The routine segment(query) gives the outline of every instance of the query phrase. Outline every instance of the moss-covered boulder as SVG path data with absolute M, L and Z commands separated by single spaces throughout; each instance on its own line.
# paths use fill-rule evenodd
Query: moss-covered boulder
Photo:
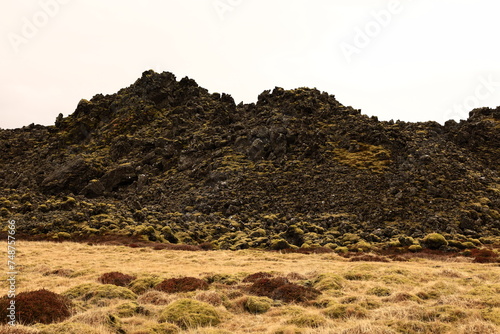
M 448 242 L 444 236 L 438 233 L 433 233 L 426 235 L 422 241 L 425 246 L 430 249 L 438 249 L 442 247 L 443 246 L 447 246 Z
M 168 322 L 173 323 L 185 329 L 201 327 L 214 326 L 221 322 L 221 316 L 217 310 L 212 305 L 202 302 L 190 299 L 179 299 L 166 307 L 161 313 L 159 319 L 160 322 Z

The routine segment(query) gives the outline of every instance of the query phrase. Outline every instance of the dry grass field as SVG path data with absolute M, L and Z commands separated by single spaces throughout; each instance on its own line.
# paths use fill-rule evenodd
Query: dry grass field
M 401 257 L 401 261 L 376 262 L 372 261 L 352 261 L 334 253 L 322 254 L 285 254 L 252 250 L 193 252 L 80 244 L 76 243 L 20 242 L 17 246 L 17 293 L 45 289 L 69 297 L 72 301 L 72 315 L 63 321 L 49 325 L 34 324 L 13 329 L 6 326 L 0 328 L 0 333 L 102 334 L 115 333 L 140 334 L 169 333 L 213 334 L 236 333 L 309 334 L 342 333 L 346 334 L 431 333 L 479 334 L 500 333 L 500 266 L 496 264 L 478 264 L 465 257 L 435 259 L 416 257 Z M 243 280 L 252 273 L 271 273 L 266 284 L 275 281 L 286 281 L 296 289 L 287 294 L 273 294 L 274 298 L 256 296 L 256 283 Z M 209 285 L 190 292 L 165 292 L 152 288 L 164 279 L 184 277 L 203 279 Z M 98 282 L 101 275 L 112 272 L 118 272 L 135 277 L 133 281 L 120 288 Z M 322 293 L 295 300 L 286 299 L 301 289 Z M 1 290 L 8 291 L 6 268 L 1 278 Z

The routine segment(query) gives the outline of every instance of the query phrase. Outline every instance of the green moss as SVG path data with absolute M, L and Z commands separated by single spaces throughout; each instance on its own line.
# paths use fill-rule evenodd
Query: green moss
M 373 277 L 372 275 L 367 273 L 353 272 L 348 272 L 343 275 L 345 279 L 352 281 L 358 281 L 369 280 Z
M 171 322 L 185 329 L 210 326 L 215 326 L 221 322 L 221 316 L 214 307 L 209 304 L 189 299 L 179 299 L 166 307 L 161 313 L 159 319 L 160 322 Z
M 358 169 L 367 169 L 375 173 L 381 173 L 389 166 L 391 153 L 382 146 L 378 146 L 362 143 L 355 140 L 351 141 L 351 146 L 359 148 L 355 150 L 349 150 L 338 147 L 338 144 L 330 143 L 329 144 L 334 146 L 333 150 L 328 152 L 332 152 L 335 159 L 342 163 Z
M 404 276 L 400 275 L 391 274 L 389 275 L 385 275 L 381 277 L 380 278 L 381 281 L 387 284 L 405 284 L 410 282 L 410 280 Z
M 270 248 L 273 250 L 281 250 L 289 248 L 291 248 L 290 244 L 285 240 L 283 239 L 274 239 L 276 240 L 271 240 Z
M 208 283 L 219 283 L 229 285 L 233 285 L 237 284 L 241 281 L 240 280 L 237 275 L 223 274 L 216 274 L 209 276 L 205 277 L 205 281 L 206 279 Z
M 289 320 L 285 323 L 288 324 L 295 325 L 299 327 L 304 327 L 317 328 L 323 326 L 327 323 L 327 321 L 325 317 L 319 314 L 307 313 L 308 314 L 303 314 L 293 318 Z
M 53 239 L 60 240 L 67 240 L 71 238 L 71 234 L 70 234 L 66 232 L 57 232 L 53 237 Z
M 433 233 L 426 235 L 423 240 L 423 242 L 427 248 L 434 249 L 438 249 L 443 246 L 447 246 L 448 245 L 448 241 L 446 240 L 444 236 L 438 233 Z
M 266 232 L 264 229 L 260 228 L 251 232 L 249 236 L 252 238 L 254 238 L 265 237 L 267 233 Z
M 412 245 L 408 247 L 408 250 L 411 252 L 418 252 L 422 250 L 423 248 L 419 245 Z
M 319 276 L 314 280 L 313 284 L 314 288 L 321 291 L 328 290 L 338 290 L 342 289 L 344 281 L 346 281 L 340 276 L 335 274 L 327 273 L 328 274 L 323 274 Z
M 344 305 L 340 304 L 329 307 L 322 312 L 324 315 L 330 318 L 335 319 L 360 318 L 364 318 L 368 315 L 366 309 L 358 305 Z
M 336 248 L 335 251 L 336 253 L 345 254 L 343 253 L 348 253 L 349 249 L 346 247 L 340 247 L 340 246 Z
M 116 311 L 117 309 L 117 315 L 120 317 L 131 317 L 140 312 L 140 311 L 144 309 L 136 302 L 127 302 L 129 303 L 124 303 L 117 306 Z
M 390 289 L 385 287 L 373 287 L 367 291 L 367 294 L 371 295 L 380 296 L 378 297 L 388 296 L 392 293 Z
M 86 284 L 79 285 L 68 290 L 62 294 L 71 299 L 80 299 L 94 303 L 102 299 L 129 299 L 133 300 L 137 299 L 137 295 L 130 290 L 126 288 L 110 284 L 101 284 L 90 283 Z
M 249 297 L 248 297 L 244 304 L 244 306 L 245 310 L 251 313 L 257 314 L 261 314 L 266 312 L 270 309 L 272 304 L 272 300 L 271 299 L 266 297 L 261 297 L 251 296 Z
M 149 276 L 151 277 L 146 277 L 138 278 L 132 281 L 129 285 L 129 289 L 133 292 L 137 294 L 141 294 L 153 288 L 164 280 L 157 276 Z

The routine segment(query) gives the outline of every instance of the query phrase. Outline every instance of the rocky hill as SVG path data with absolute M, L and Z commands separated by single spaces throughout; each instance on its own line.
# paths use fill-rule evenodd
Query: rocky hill
M 490 243 L 500 236 L 500 108 L 471 110 L 468 120 L 441 125 L 435 122 L 415 123 L 378 121 L 338 102 L 332 95 L 309 88 L 286 90 L 279 88 L 259 94 L 257 103 L 236 105 L 231 95 L 208 92 L 186 77 L 178 82 L 173 74 L 147 71 L 135 83 L 113 95 L 96 95 L 90 101 L 81 100 L 72 115 L 57 118 L 54 126 L 33 125 L 20 129 L 0 131 L 0 214 L 4 220 L 17 219 L 19 234 L 48 239 L 98 240 L 116 236 L 167 243 L 210 244 L 214 247 L 234 249 L 253 247 L 282 248 L 291 246 L 368 247 L 381 242 L 401 247 L 416 244 L 428 233 L 439 232 L 449 240 L 448 248 L 465 248 L 464 244 Z

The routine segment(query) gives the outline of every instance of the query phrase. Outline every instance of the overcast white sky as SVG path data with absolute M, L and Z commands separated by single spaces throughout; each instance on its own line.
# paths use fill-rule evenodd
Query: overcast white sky
M 288 89 L 305 86 L 314 87 L 334 95 L 343 105 L 350 105 L 382 120 L 427 121 L 466 118 L 471 108 L 481 106 L 500 106 L 500 0 L 136 0 L 41 0 L 3 1 L 0 5 L 0 128 L 13 128 L 34 123 L 51 125 L 59 113 L 67 115 L 73 112 L 80 98 L 89 99 L 97 93 L 111 94 L 131 84 L 147 69 L 172 72 L 180 79 L 187 75 L 212 92 L 230 93 L 237 102 L 255 102 L 259 93 L 278 86 Z

